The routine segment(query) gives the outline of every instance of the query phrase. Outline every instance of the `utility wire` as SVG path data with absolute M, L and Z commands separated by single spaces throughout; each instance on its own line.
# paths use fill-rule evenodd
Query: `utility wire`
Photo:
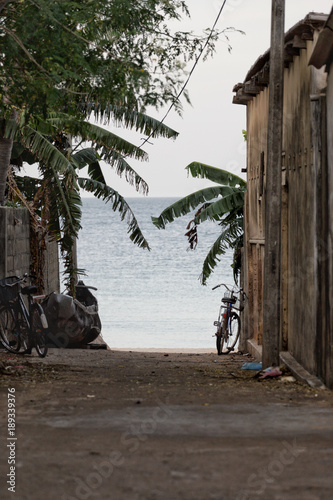
M 220 18 L 225 5 L 227 0 L 224 0 L 222 5 L 219 11 L 209 35 L 206 41 L 194 63 L 192 68 L 186 80 L 178 94 L 176 98 L 171 104 L 163 117 L 159 122 L 159 125 L 163 124 L 165 120 L 173 108 L 176 101 L 178 101 L 188 84 L 196 67 L 210 40 L 213 34 L 213 32 Z M 142 148 L 149 140 L 154 134 L 157 129 L 157 125 L 146 139 L 142 142 L 139 148 Z

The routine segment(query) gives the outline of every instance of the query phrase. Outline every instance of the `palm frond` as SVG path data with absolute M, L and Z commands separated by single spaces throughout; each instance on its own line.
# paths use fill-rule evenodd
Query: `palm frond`
M 77 187 L 68 178 L 60 179 L 56 170 L 51 166 L 54 181 L 53 188 L 56 197 L 52 196 L 56 203 L 59 214 L 63 224 L 62 232 L 63 234 L 62 239 L 64 248 L 67 250 L 71 249 L 73 245 L 73 240 L 78 234 L 78 232 L 81 227 L 80 223 L 81 219 L 81 210 L 80 208 L 82 204 L 80 196 Z
M 74 159 L 80 170 L 88 165 L 88 173 L 91 179 L 104 183 L 105 183 L 105 179 L 99 161 L 100 157 L 97 153 L 93 148 L 85 148 L 71 155 Z
M 135 186 L 136 191 L 141 192 L 145 195 L 147 195 L 149 191 L 149 187 L 145 180 L 132 168 L 123 156 L 114 151 L 111 151 L 105 148 L 103 148 L 99 153 L 101 160 L 108 162 L 115 170 L 116 174 L 121 177 L 124 175 L 127 182 L 131 185 Z
M 4 137 L 10 139 L 15 140 L 15 139 L 20 128 L 20 125 L 18 121 L 12 118 L 10 118 L 4 121 L 5 128 L 4 126 Z M 3 122 L 2 125 L 3 127 Z
M 235 248 L 237 244 L 238 239 L 242 236 L 243 232 L 242 225 L 242 217 L 236 219 L 231 223 L 225 223 L 225 228 L 222 232 L 218 237 L 210 249 L 203 263 L 202 272 L 200 276 L 200 280 L 202 285 L 206 285 L 208 279 L 220 261 L 219 256 L 224 254 L 228 248 Z
M 111 167 L 115 169 L 116 174 L 121 177 L 124 175 L 127 182 L 135 187 L 138 192 L 142 192 L 144 195 L 148 194 L 149 189 L 148 185 L 145 181 L 129 164 L 123 154 L 126 150 L 121 153 L 116 148 L 112 147 L 113 141 L 117 142 L 119 138 L 118 146 L 122 146 L 127 145 L 130 156 L 139 157 L 143 160 L 147 159 L 146 153 L 115 135 L 95 125 L 84 123 L 84 127 L 94 132 L 102 132 L 95 135 L 91 133 L 86 136 L 80 136 L 84 140 L 91 140 L 94 144 L 94 148 L 86 149 L 86 153 L 77 152 L 72 155 L 74 159 L 79 161 L 79 167 L 85 160 L 90 166 L 90 171 L 89 175 L 96 180 L 103 182 L 102 172 L 97 164 L 93 162 L 93 157 L 95 153 L 95 160 L 101 160 L 109 163 Z M 100 178 L 94 177 L 97 172 Z
M 75 178 L 75 170 L 69 159 L 64 153 L 63 153 L 38 131 L 27 125 L 20 129 L 21 139 L 22 142 L 29 151 L 35 155 L 36 159 L 42 163 L 50 165 L 54 170 L 61 174 L 71 175 L 72 178 Z
M 112 121 L 116 126 L 124 127 L 128 129 L 134 129 L 139 132 L 154 138 L 158 137 L 175 138 L 178 136 L 178 132 L 162 123 L 158 120 L 150 116 L 127 107 L 115 106 L 109 106 L 104 108 L 100 105 L 92 102 L 87 109 L 87 114 L 94 113 L 96 119 L 102 122 L 109 123 Z
M 244 191 L 238 190 L 240 189 L 235 189 L 226 196 L 210 204 L 208 207 L 201 211 L 197 218 L 199 222 L 203 222 L 208 219 L 213 220 L 220 220 L 223 215 L 238 209 L 242 208 L 244 205 Z
M 150 250 L 148 242 L 143 235 L 132 210 L 126 201 L 117 191 L 103 183 L 85 178 L 79 178 L 78 183 L 83 190 L 93 193 L 98 198 L 103 199 L 106 203 L 110 201 L 113 211 L 118 211 L 121 217 L 121 220 L 127 219 L 129 237 L 134 243 L 140 247 Z
M 232 173 L 219 168 L 214 167 L 198 162 L 193 162 L 186 167 L 186 168 L 191 175 L 195 178 L 205 178 L 213 182 L 224 185 L 234 187 L 246 187 L 246 183 L 243 179 L 236 175 Z
M 198 207 L 201 204 L 217 198 L 220 196 L 224 197 L 232 194 L 233 190 L 230 186 L 213 186 L 211 187 L 205 188 L 195 192 L 179 200 L 165 209 L 158 217 L 152 217 L 152 221 L 155 226 L 160 229 L 164 229 L 167 222 L 171 223 L 177 218 L 187 214 Z
M 97 154 L 94 148 L 88 147 L 90 148 L 85 148 L 71 154 L 72 158 L 74 158 L 77 165 L 79 169 L 81 169 L 99 160 L 100 158 Z
M 78 137 L 84 141 L 90 141 L 100 147 L 113 151 L 115 151 L 119 154 L 128 156 L 135 159 L 146 161 L 148 157 L 147 153 L 138 147 L 129 142 L 124 139 L 100 126 L 81 120 L 72 120 L 67 121 L 66 128 L 69 133 L 74 137 Z

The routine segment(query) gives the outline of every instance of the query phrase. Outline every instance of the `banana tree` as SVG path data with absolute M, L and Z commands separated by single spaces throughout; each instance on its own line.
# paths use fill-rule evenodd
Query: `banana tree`
M 238 176 L 227 171 L 198 162 L 191 162 L 186 168 L 193 178 L 205 178 L 218 184 L 197 191 L 179 200 L 165 209 L 158 217 L 152 217 L 153 224 L 159 229 L 165 229 L 167 223 L 171 223 L 177 218 L 197 210 L 193 218 L 188 225 L 186 234 L 190 244 L 190 248 L 195 249 L 198 241 L 197 226 L 207 220 L 216 221 L 221 227 L 221 233 L 210 249 L 203 263 L 202 272 L 200 276 L 200 281 L 204 286 L 219 261 L 219 256 L 224 254 L 229 247 L 235 249 L 233 266 L 235 280 L 239 271 L 239 265 L 238 256 L 243 234 L 243 216 L 244 196 L 246 189 L 246 182 Z
M 129 205 L 121 195 L 106 183 L 101 162 L 105 162 L 127 181 L 144 194 L 148 194 L 148 186 L 144 179 L 128 164 L 127 157 L 147 160 L 147 154 L 141 149 L 103 128 L 83 120 L 75 120 L 63 114 L 53 114 L 45 118 L 31 118 L 6 122 L 6 133 L 14 142 L 11 163 L 20 167 L 24 163 L 38 163 L 41 179 L 16 176 L 11 181 L 11 198 L 22 201 L 24 193 L 27 208 L 35 210 L 50 235 L 59 242 L 64 259 L 68 288 L 72 290 L 75 283 L 75 276 L 78 271 L 74 266 L 72 255 L 73 244 L 81 226 L 81 200 L 80 189 L 92 193 L 98 198 L 110 203 L 112 210 L 119 212 L 122 220 L 127 219 L 129 238 L 139 246 L 149 250 L 149 244 L 142 233 L 135 216 Z M 156 136 L 175 137 L 177 132 L 146 115 L 132 112 L 130 120 L 127 116 L 127 126 L 132 127 L 141 132 Z M 83 167 L 88 167 L 86 178 L 81 175 Z

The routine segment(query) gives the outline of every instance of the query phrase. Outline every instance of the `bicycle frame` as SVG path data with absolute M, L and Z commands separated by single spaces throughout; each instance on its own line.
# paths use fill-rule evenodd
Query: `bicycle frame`
M 217 329 L 215 335 L 218 354 L 227 354 L 233 351 L 238 340 L 240 331 L 240 318 L 237 312 L 243 310 L 243 305 L 246 295 L 242 288 L 238 289 L 235 287 L 231 287 L 223 283 L 213 287 L 213 290 L 221 286 L 225 287 L 227 291 L 221 300 L 222 304 L 220 307 L 218 321 L 213 322 Z
M 31 333 L 30 315 L 31 313 L 31 301 L 29 297 L 28 298 L 28 302 L 29 312 L 26 306 L 21 292 L 19 292 L 18 295 L 18 301 L 20 308 L 21 311 L 24 317 L 24 319 L 28 327 L 29 331 L 30 335 Z
M 20 354 L 31 353 L 31 347 L 36 347 L 37 352 L 40 357 L 45 357 L 47 351 L 46 336 L 45 336 L 48 326 L 46 317 L 40 304 L 36 301 L 45 297 L 44 295 L 33 295 L 37 290 L 35 286 L 22 286 L 28 276 L 24 274 L 24 278 L 20 278 L 16 276 L 12 276 L 4 279 L 12 280 L 16 278 L 16 281 L 4 285 L 10 287 L 18 284 L 18 289 L 15 295 L 12 294 L 6 304 L 5 309 L 13 321 L 13 325 L 11 329 L 14 337 L 18 337 L 17 345 L 12 350 L 6 343 L 6 338 L 4 345 L 10 352 L 18 353 L 23 341 L 24 351 Z M 26 294 L 26 300 L 23 298 Z

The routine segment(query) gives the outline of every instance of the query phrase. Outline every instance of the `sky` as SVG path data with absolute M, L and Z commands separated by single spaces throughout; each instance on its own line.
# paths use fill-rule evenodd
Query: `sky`
M 130 161 L 131 166 L 149 183 L 149 197 L 165 197 L 170 196 L 181 197 L 209 185 L 209 181 L 189 178 L 184 167 L 194 160 L 231 171 L 242 177 L 241 169 L 246 167 L 245 143 L 241 131 L 246 128 L 246 106 L 233 104 L 233 88 L 236 83 L 242 82 L 253 63 L 270 47 L 271 8 L 271 0 L 227 0 L 225 7 L 217 25 L 218 30 L 229 26 L 244 31 L 245 35 L 236 32 L 229 34 L 232 51 L 230 55 L 224 41 L 219 42 L 214 57 L 206 61 L 200 60 L 187 86 L 193 106 L 185 105 L 182 119 L 172 110 L 165 123 L 179 132 L 178 138 L 174 140 L 160 138 L 152 140 L 152 144 L 146 144 L 144 148 L 149 155 L 149 162 Z M 223 0 L 186 0 L 192 18 L 181 23 L 179 29 L 201 33 L 203 29 L 213 26 Z M 332 7 L 332 0 L 285 0 L 285 32 L 311 11 L 329 13 Z M 135 189 L 126 183 L 125 179 L 119 179 L 109 168 L 105 168 L 107 182 L 127 198 L 137 195 Z M 142 135 L 135 133 L 128 133 L 121 128 L 113 131 L 140 146 Z M 149 109 L 149 114 L 160 119 L 164 116 L 166 109 L 159 113 Z

